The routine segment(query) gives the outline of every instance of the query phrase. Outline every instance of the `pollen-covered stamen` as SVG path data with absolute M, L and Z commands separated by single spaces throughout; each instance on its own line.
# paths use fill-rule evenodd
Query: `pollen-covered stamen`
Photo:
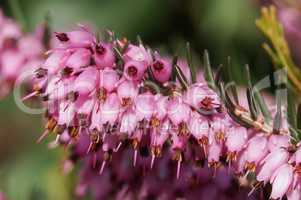
M 37 143 L 40 143 L 49 133 L 53 131 L 57 124 L 57 122 L 54 118 L 50 118 L 47 122 L 45 126 L 45 130 L 43 134 L 37 139 Z
M 155 63 L 153 64 L 153 68 L 158 72 L 159 72 L 164 68 L 164 64 L 160 61 L 159 60 L 155 61 Z
M 107 98 L 108 94 L 106 93 L 108 93 L 106 89 L 104 88 L 99 88 L 96 93 L 97 98 L 100 102 L 104 102 Z
M 160 126 L 160 120 L 155 117 L 152 117 L 150 121 L 150 123 L 151 127 L 155 128 Z
M 188 123 L 182 122 L 178 125 L 178 135 L 181 136 L 188 136 L 189 134 L 189 130 L 187 124 Z
M 156 157 L 161 157 L 162 155 L 162 147 L 160 146 L 153 146 L 151 149 L 152 158 L 151 159 L 151 169 L 153 168 L 154 162 Z
M 174 155 L 173 153 L 172 159 L 175 161 L 177 161 L 177 170 L 176 175 L 177 179 L 179 179 L 181 167 L 181 164 L 183 160 L 182 151 L 178 149 L 176 149 Z
M 214 108 L 212 107 L 216 104 L 212 101 L 214 101 L 214 99 L 210 97 L 206 96 L 199 104 L 200 108 L 207 109 L 205 110 L 210 110 Z
M 225 133 L 221 131 L 219 131 L 215 133 L 215 140 L 219 143 L 226 141 L 225 140 Z
M 56 32 L 55 35 L 59 41 L 60 40 L 61 42 L 65 42 L 69 41 L 69 38 L 67 34 L 65 33 L 60 33 Z
M 255 172 L 256 168 L 256 164 L 253 162 L 246 162 L 245 165 L 245 169 L 248 171 Z
M 99 174 L 102 174 L 104 170 L 106 163 L 112 159 L 112 150 L 111 150 L 104 152 L 103 157 L 103 161 L 101 167 L 99 171 Z
M 132 104 L 132 99 L 130 98 L 122 98 L 121 105 L 122 107 L 126 107 Z
M 57 133 L 57 136 L 61 135 L 66 128 L 66 125 L 64 124 L 60 125 L 58 124 L 54 127 L 53 131 L 56 135 Z
M 207 155 L 207 150 L 206 149 L 209 143 L 209 140 L 207 136 L 202 136 L 199 140 L 198 138 L 198 142 L 203 148 L 203 150 L 206 157 Z
M 21 100 L 24 101 L 40 94 L 43 93 L 43 89 L 37 84 L 34 84 L 33 87 L 34 92 L 33 90 L 33 92 L 23 97 Z
M 75 126 L 71 126 L 73 127 L 68 127 L 68 132 L 71 138 L 77 138 L 79 134 L 79 128 Z
M 136 138 L 132 140 L 132 145 L 134 150 L 133 163 L 134 168 L 136 165 L 138 153 L 139 142 L 140 143 L 138 139 L 137 140 Z
M 134 66 L 129 66 L 127 70 L 127 74 L 131 77 L 136 77 L 138 72 L 137 68 Z
M 237 152 L 236 151 L 234 152 L 228 152 L 227 155 L 227 162 L 231 163 L 232 161 L 236 161 L 237 159 Z
M 101 144 L 101 139 L 99 131 L 98 131 L 95 129 L 91 131 L 90 134 L 90 142 L 89 146 L 87 150 L 87 154 L 93 151 L 93 152 L 97 150 L 99 146 L 100 142 Z

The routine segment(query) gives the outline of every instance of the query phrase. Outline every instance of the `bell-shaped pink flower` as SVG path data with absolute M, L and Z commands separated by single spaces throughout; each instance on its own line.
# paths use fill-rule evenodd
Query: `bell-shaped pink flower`
M 125 80 L 119 84 L 118 88 L 117 89 L 117 93 L 122 105 L 125 106 L 131 104 L 134 99 L 135 99 L 138 94 L 138 89 L 137 85 L 133 82 L 131 81 Z
M 77 31 L 65 32 L 67 33 L 62 32 L 60 33 L 56 33 L 56 36 L 59 41 L 66 47 L 78 47 L 76 48 L 85 47 L 90 47 L 93 43 L 95 40 L 94 36 L 89 32 L 86 30 L 75 30 Z
M 148 92 L 143 94 L 138 95 L 136 99 L 135 100 L 135 110 L 137 117 L 138 121 L 143 121 L 141 120 L 145 119 L 149 121 L 153 114 L 154 113 L 156 104 L 154 95 Z
M 219 162 L 222 151 L 222 145 L 216 142 L 214 138 L 213 140 L 210 144 L 209 146 L 208 144 L 208 162 L 209 166 L 216 167 L 214 168 L 218 167 Z
M 191 85 L 188 89 L 184 97 L 185 101 L 186 102 L 191 106 L 198 109 L 200 108 L 206 110 L 211 110 L 220 106 L 220 102 L 218 97 L 216 93 L 211 90 L 207 85 L 201 84 L 194 84 L 196 85 Z
M 99 86 L 100 88 L 104 88 L 106 91 L 107 92 L 112 92 L 116 87 L 120 77 L 116 71 L 109 68 L 105 68 L 104 70 L 100 70 L 100 76 L 99 80 L 100 82 Z
M 272 191 L 270 197 L 274 199 L 282 198 L 288 191 L 291 184 L 293 180 L 293 168 L 291 165 L 287 164 L 284 164 L 278 168 L 273 174 L 270 180 L 270 182 L 272 185 Z
M 167 58 L 162 58 L 158 56 L 157 56 L 156 60 L 152 63 L 151 68 L 154 76 L 156 80 L 162 83 L 164 83 L 168 81 L 170 79 L 172 71 L 172 64 L 171 59 Z
M 36 56 L 40 56 L 44 50 L 44 48 L 41 42 L 41 41 L 38 40 L 38 38 L 31 35 L 23 37 L 18 41 L 18 47 L 19 51 L 23 53 L 27 58 L 31 58 Z
M 83 48 L 78 48 L 73 52 L 67 60 L 65 64 L 65 66 L 73 69 L 76 70 L 80 69 L 82 67 L 86 67 L 90 64 L 91 60 L 91 54 L 90 50 Z
M 108 68 L 112 68 L 114 66 L 115 62 L 115 55 L 113 50 L 112 45 L 105 43 L 98 43 L 100 44 L 96 44 L 95 47 L 94 52 L 95 50 L 94 59 L 95 63 L 98 68 L 102 69 L 106 67 Z
M 101 104 L 100 113 L 101 123 L 104 124 L 108 123 L 112 125 L 114 124 L 117 119 L 119 115 L 120 109 L 120 102 L 118 97 L 116 93 L 111 93 L 103 104 L 102 106 Z
M 257 178 L 258 181 L 263 181 L 266 183 L 271 177 L 275 170 L 277 170 L 279 167 L 287 162 L 289 158 L 289 154 L 285 149 L 279 148 L 267 155 L 261 162 L 262 166 L 258 173 Z
M 62 51 L 54 51 L 46 60 L 42 67 L 43 68 L 47 70 L 48 75 L 53 75 L 57 73 L 58 71 L 64 67 L 65 67 L 65 64 L 70 55 L 70 52 Z
M 25 61 L 25 57 L 18 51 L 12 50 L 8 51 L 3 52 L 0 59 L 1 73 L 2 76 L 9 80 L 14 80 L 18 75 L 23 66 Z
M 199 140 L 204 137 L 209 138 L 209 123 L 207 119 L 203 117 L 202 117 L 197 113 L 192 113 L 188 124 L 189 130 L 192 135 L 198 140 Z
M 263 157 L 265 157 L 268 152 L 267 144 L 268 142 L 266 136 L 262 135 L 256 135 L 248 141 L 248 145 L 245 151 L 246 151 L 246 159 L 249 163 L 253 163 L 256 164 L 261 161 Z
M 283 147 L 281 148 L 285 148 L 288 147 L 290 143 L 290 139 L 289 136 L 285 135 L 278 135 L 272 134 L 269 138 L 268 143 L 268 147 L 271 152 L 277 149 Z
M 124 67 L 124 73 L 123 73 L 125 78 L 129 80 L 136 81 L 140 81 L 142 79 L 147 68 L 142 62 L 139 62 L 137 61 L 132 60 L 128 62 L 127 61 Z
M 94 67 L 90 67 L 85 70 L 75 79 L 74 84 L 73 90 L 81 95 L 87 95 L 91 93 L 96 87 L 98 83 L 99 79 L 99 71 Z
M 126 111 L 128 112 L 125 112 L 121 118 L 120 127 L 120 132 L 123 133 L 127 133 L 129 136 L 136 128 L 136 126 L 138 121 L 137 117 L 135 113 L 131 111 Z
M 142 45 L 137 46 L 135 45 L 130 44 L 127 49 L 123 56 L 125 63 L 132 61 L 140 62 L 140 63 L 143 67 L 144 68 L 151 65 L 152 59 L 152 57 L 149 51 Z
M 181 123 L 182 122 L 188 122 L 189 118 L 190 118 L 190 114 L 191 110 L 188 105 L 187 105 L 183 102 L 181 98 L 174 98 L 170 100 L 168 104 L 168 116 L 170 120 L 171 120 L 174 125 L 177 125 Z
M 247 129 L 243 127 L 238 126 L 234 126 L 230 128 L 229 128 L 227 133 L 226 134 L 226 140 L 225 144 L 229 152 L 237 152 L 241 151 L 246 143 L 248 138 Z

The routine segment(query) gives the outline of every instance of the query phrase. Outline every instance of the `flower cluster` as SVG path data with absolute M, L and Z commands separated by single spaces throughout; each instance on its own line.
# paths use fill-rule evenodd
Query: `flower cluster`
M 148 177 L 146 182 L 141 183 L 141 193 L 148 187 L 161 187 L 159 179 L 168 175 L 168 180 L 176 177 L 180 181 L 174 184 L 180 186 L 181 168 L 185 168 L 182 173 L 201 173 L 201 168 L 191 169 L 200 162 L 216 170 L 226 165 L 235 173 L 241 175 L 256 174 L 257 182 L 254 187 L 268 183 L 273 184 L 271 198 L 275 199 L 287 195 L 288 199 L 299 199 L 301 183 L 299 179 L 301 156 L 301 149 L 291 144 L 285 124 L 280 132 L 267 134 L 255 128 L 246 128 L 231 118 L 217 93 L 208 87 L 205 81 L 198 74 L 197 82 L 193 83 L 188 64 L 160 55 L 157 51 L 153 51 L 142 44 L 131 44 L 125 40 L 116 40 L 110 32 L 110 41 L 102 41 L 83 26 L 78 29 L 70 32 L 56 32 L 55 35 L 59 42 L 58 46 L 51 50 L 48 58 L 35 72 L 34 77 L 35 81 L 33 94 L 41 97 L 47 109 L 45 130 L 38 142 L 51 133 L 56 134 L 56 140 L 49 145 L 55 146 L 59 144 L 70 147 L 72 153 L 69 160 L 64 164 L 64 169 L 68 170 L 76 160 L 83 159 L 86 163 L 86 176 L 94 176 L 99 178 L 91 178 L 97 185 L 101 184 L 103 189 L 97 188 L 98 192 L 105 192 L 106 176 L 110 175 L 121 182 L 140 176 L 147 171 L 153 171 L 154 177 Z M 131 160 L 134 169 L 142 166 L 143 170 L 128 170 L 129 152 L 133 154 Z M 85 187 L 79 187 L 77 193 L 85 192 Z M 104 177 L 95 176 L 95 169 Z M 173 169 L 172 162 L 176 163 L 173 172 L 168 168 Z
M 4 16 L 0 9 L 0 97 L 6 96 L 14 84 L 19 75 L 28 70 L 29 71 L 43 62 L 43 54 L 46 49 L 43 44 L 44 30 L 43 26 L 38 27 L 35 34 L 24 34 L 22 31 L 20 26 L 14 21 Z

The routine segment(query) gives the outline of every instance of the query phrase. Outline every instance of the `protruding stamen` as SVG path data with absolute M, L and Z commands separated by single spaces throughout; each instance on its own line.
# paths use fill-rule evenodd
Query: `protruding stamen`
M 40 143 L 49 133 L 49 131 L 50 130 L 46 129 L 41 136 L 37 139 L 36 143 Z
M 181 163 L 182 161 L 181 156 L 177 163 L 177 178 L 178 180 L 180 175 Z
M 152 155 L 151 162 L 151 166 L 150 166 L 152 170 L 154 163 L 155 159 L 155 155 Z
M 91 141 L 86 152 L 88 155 L 91 151 L 93 146 L 93 142 Z
M 138 152 L 136 148 L 134 151 L 133 165 L 135 168 L 137 160 L 137 156 Z
M 122 142 L 119 142 L 118 146 L 112 151 L 117 152 L 118 152 L 122 144 Z
M 99 174 L 102 174 L 105 166 L 106 165 L 106 161 L 103 161 L 100 169 Z
M 27 95 L 22 98 L 22 101 L 24 101 L 35 96 L 40 92 L 37 91 L 35 91 Z

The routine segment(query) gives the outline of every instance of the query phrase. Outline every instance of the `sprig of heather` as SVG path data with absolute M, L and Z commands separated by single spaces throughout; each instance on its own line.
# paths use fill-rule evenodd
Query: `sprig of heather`
M 96 169 L 104 176 L 106 170 L 121 169 L 120 164 L 112 162 L 113 157 L 128 159 L 127 153 L 131 148 L 133 154 L 132 158 L 133 168 L 138 165 L 146 166 L 151 171 L 165 159 L 172 160 L 176 163 L 174 177 L 180 178 L 181 174 L 181 168 L 191 167 L 200 160 L 206 160 L 206 164 L 215 170 L 227 165 L 235 173 L 241 176 L 246 176 L 251 173 L 256 174 L 258 180 L 254 185 L 254 189 L 269 182 L 273 185 L 271 198 L 280 198 L 285 195 L 290 199 L 299 198 L 300 183 L 299 178 L 301 148 L 291 142 L 286 123 L 282 116 L 280 105 L 272 115 L 276 120 L 272 123 L 268 123 L 263 120 L 262 114 L 256 112 L 255 93 L 250 85 L 248 89 L 249 111 L 237 102 L 233 102 L 219 72 L 214 76 L 210 68 L 209 55 L 205 54 L 206 79 L 210 86 L 200 77 L 201 71 L 197 76 L 196 84 L 194 83 L 187 63 L 176 58 L 172 59 L 146 47 L 141 43 L 137 45 L 124 40 L 115 39 L 110 32 L 111 39 L 107 41 L 100 40 L 85 27 L 69 32 L 59 32 L 55 33 L 59 43 L 57 47 L 51 50 L 47 59 L 36 71 L 34 75 L 35 82 L 33 94 L 41 97 L 47 109 L 45 130 L 38 142 L 51 133 L 57 137 L 51 146 L 63 145 L 71 148 L 71 156 L 64 166 L 67 171 L 76 159 L 83 159 L 91 170 Z M 126 176 L 129 174 L 119 174 L 118 176 Z
M 19 24 L 13 20 L 4 16 L 0 9 L 0 97 L 6 96 L 11 90 L 14 85 L 20 83 L 16 83 L 18 76 L 26 72 L 30 72 L 34 70 L 36 66 L 38 66 L 44 62 L 44 53 L 47 49 L 46 44 L 49 42 L 45 40 L 45 35 L 48 30 L 46 24 L 46 23 L 38 27 L 35 33 L 31 33 L 27 34 L 23 33 Z M 31 85 L 30 83 L 27 85 Z

